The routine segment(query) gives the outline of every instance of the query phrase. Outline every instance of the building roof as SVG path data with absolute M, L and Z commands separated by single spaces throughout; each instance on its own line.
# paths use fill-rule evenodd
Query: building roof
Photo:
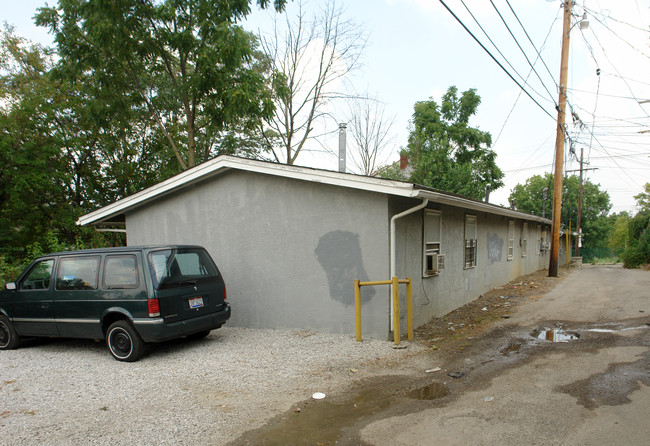
M 540 217 L 468 198 L 428 188 L 412 183 L 359 175 L 298 166 L 280 164 L 225 155 L 218 157 L 187 170 L 167 180 L 80 217 L 76 223 L 81 226 L 90 225 L 124 225 L 126 213 L 171 193 L 176 192 L 191 185 L 220 175 L 232 170 L 238 170 L 287 178 L 402 197 L 425 199 L 434 202 L 484 212 L 548 224 L 552 224 L 550 220 Z

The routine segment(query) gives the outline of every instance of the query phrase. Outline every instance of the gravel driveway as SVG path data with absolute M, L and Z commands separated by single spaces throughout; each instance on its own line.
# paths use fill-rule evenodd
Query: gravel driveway
M 0 352 L 0 437 L 6 445 L 157 444 L 220 445 L 234 439 L 247 430 L 257 428 L 270 418 L 291 408 L 293 404 L 309 398 L 317 391 L 329 394 L 344 391 L 348 385 L 376 373 L 386 374 L 386 366 L 396 367 L 422 347 L 411 345 L 407 350 L 393 349 L 388 341 L 370 340 L 358 344 L 353 336 L 324 334 L 307 331 L 260 330 L 223 327 L 200 341 L 181 340 L 154 346 L 148 355 L 137 363 L 122 363 L 114 360 L 107 351 L 104 343 L 82 340 L 46 340 L 34 341 L 17 350 Z

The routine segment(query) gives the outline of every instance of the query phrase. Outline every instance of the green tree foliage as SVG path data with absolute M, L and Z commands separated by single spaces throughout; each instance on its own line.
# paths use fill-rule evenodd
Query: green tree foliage
M 491 134 L 469 126 L 469 118 L 475 114 L 480 103 L 480 97 L 474 88 L 466 91 L 459 96 L 457 88 L 452 85 L 443 96 L 440 105 L 433 99 L 415 103 L 407 149 L 404 152 L 412 169 L 409 181 L 448 192 L 455 193 L 480 200 L 484 197 L 487 184 L 494 190 L 502 186 L 503 174 L 496 164 L 496 154 L 491 149 Z
M 606 191 L 601 191 L 599 185 L 586 180 L 583 184 L 583 197 L 581 223 L 583 235 L 583 246 L 587 248 L 606 248 L 613 225 L 613 220 L 607 216 L 611 206 L 609 195 Z M 509 197 L 509 201 L 515 209 L 536 215 L 551 218 L 553 190 L 554 183 L 552 174 L 547 174 L 543 176 L 536 175 L 526 180 L 526 184 L 519 184 L 514 187 Z M 579 194 L 579 179 L 576 175 L 564 178 L 563 185 L 561 222 L 568 230 L 569 223 L 574 231 L 577 225 L 577 214 Z M 547 199 L 544 201 L 545 187 Z
M 611 217 L 614 219 L 613 226 L 608 242 L 609 247 L 617 253 L 622 253 L 626 248 L 628 244 L 628 225 L 630 220 L 630 216 L 626 211 Z
M 644 192 L 634 196 L 637 201 L 637 206 L 640 212 L 650 212 L 650 183 L 646 183 L 644 186 Z
M 256 49 L 256 38 L 236 23 L 250 12 L 249 0 L 224 0 L 216 3 L 210 0 L 59 0 L 58 6 L 40 8 L 36 23 L 50 28 L 55 37 L 59 58 L 55 73 L 63 80 L 85 82 L 89 98 L 88 113 L 108 127 L 116 121 L 126 121 L 135 114 L 149 118 L 148 131 L 157 129 L 159 141 L 164 140 L 168 153 L 177 161 L 177 169 L 185 169 L 225 151 L 234 151 L 239 146 L 232 141 L 255 126 L 258 118 L 271 116 L 273 106 L 267 80 L 268 63 Z M 285 0 L 274 0 L 275 9 L 284 8 Z M 256 0 L 261 7 L 269 6 L 270 0 Z
M 124 186 L 108 173 L 110 169 L 115 169 L 115 162 L 109 159 L 103 141 L 113 141 L 116 136 L 97 130 L 85 114 L 84 94 L 80 84 L 54 81 L 48 74 L 54 60 L 51 51 L 17 36 L 8 28 L 0 33 L 0 170 L 0 236 L 2 252 L 10 263 L 26 254 L 25 247 L 37 243 L 47 247 L 47 234 L 55 234 L 69 246 L 74 246 L 81 240 L 102 242 L 102 237 L 92 231 L 78 228 L 75 223 L 79 215 L 92 209 L 97 203 L 104 204 L 116 194 L 111 192 L 111 182 L 118 189 Z M 137 184 L 142 175 L 132 182 Z
M 637 200 L 637 206 L 640 212 L 628 221 L 627 248 L 622 256 L 625 268 L 636 268 L 642 265 L 650 263 L 650 183 L 646 183 L 644 187 L 644 192 L 633 197 Z

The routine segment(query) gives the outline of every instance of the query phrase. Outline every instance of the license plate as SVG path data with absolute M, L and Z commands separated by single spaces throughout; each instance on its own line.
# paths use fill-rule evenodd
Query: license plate
M 199 308 L 203 306 L 204 305 L 202 297 L 195 297 L 197 298 L 193 298 L 189 299 L 189 304 L 190 308 Z

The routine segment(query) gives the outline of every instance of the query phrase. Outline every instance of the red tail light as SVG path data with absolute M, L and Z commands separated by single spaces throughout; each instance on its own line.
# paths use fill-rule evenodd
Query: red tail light
M 224 293 L 223 297 L 224 301 L 228 298 L 227 297 L 226 287 L 224 284 Z
M 149 299 L 148 302 L 148 309 L 149 317 L 159 317 L 160 315 L 160 311 L 159 300 L 157 299 Z

